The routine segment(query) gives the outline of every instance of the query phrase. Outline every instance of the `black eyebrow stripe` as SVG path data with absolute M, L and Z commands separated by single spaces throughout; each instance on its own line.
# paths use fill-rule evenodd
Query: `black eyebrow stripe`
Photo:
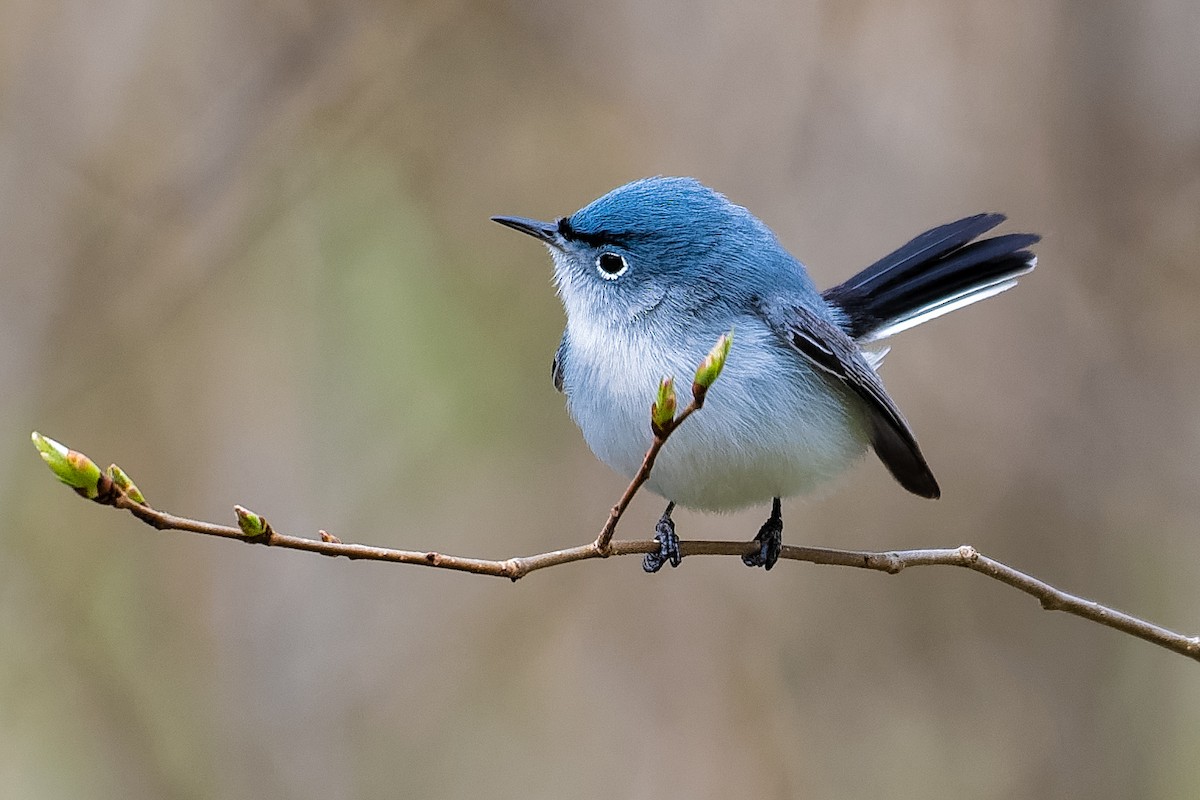
M 631 232 L 599 231 L 588 232 L 580 231 L 573 226 L 567 217 L 561 217 L 557 222 L 558 233 L 565 239 L 571 241 L 578 241 L 593 247 L 598 247 L 607 244 L 622 245 L 640 236 Z

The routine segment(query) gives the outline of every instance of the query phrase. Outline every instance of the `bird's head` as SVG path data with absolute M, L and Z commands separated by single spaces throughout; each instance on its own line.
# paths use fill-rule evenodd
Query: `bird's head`
M 537 238 L 547 245 L 554 259 L 556 283 L 570 319 L 582 314 L 591 323 L 621 325 L 649 317 L 660 310 L 697 316 L 727 314 L 763 291 L 780 268 L 796 273 L 793 260 L 782 249 L 772 232 L 747 210 L 728 201 L 725 197 L 690 178 L 657 177 L 639 180 L 613 190 L 568 217 L 549 222 L 509 216 L 492 217 L 494 221 Z

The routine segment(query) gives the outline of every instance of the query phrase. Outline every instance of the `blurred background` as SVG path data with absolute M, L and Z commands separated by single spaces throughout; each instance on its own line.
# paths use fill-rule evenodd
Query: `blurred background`
M 635 558 L 569 565 L 511 582 L 433 570 L 341 561 L 149 529 L 128 516 L 79 501 L 45 471 L 28 439 L 34 428 L 128 471 L 158 508 L 231 524 L 233 503 L 248 504 L 285 532 L 499 559 L 591 541 L 624 483 L 591 457 L 548 379 L 563 319 L 542 248 L 487 221 L 493 213 L 562 216 L 624 181 L 655 174 L 692 174 L 757 212 L 828 287 L 924 229 L 979 210 L 1008 212 L 1007 231 L 1042 232 L 1041 267 L 1016 290 L 898 337 L 882 375 L 916 430 L 945 494 L 936 504 L 905 494 L 872 456 L 821 497 L 788 501 L 786 541 L 871 549 L 968 544 L 1055 584 L 1186 632 L 1200 633 L 1200 400 L 1200 11 L 1194 2 L 681 3 L 658 0 L 385 3 L 362 0 L 59 3 L 7 0 L 0 9 L 0 796 L 18 798 L 759 797 L 1186 798 L 1200 781 L 1200 666 L 1082 619 L 1041 612 L 1032 599 L 975 574 L 941 567 L 888 575 L 786 562 L 768 575 L 711 557 L 648 578 Z M 762 509 L 732 516 L 676 515 L 685 538 L 749 538 L 765 516 Z M 639 497 L 620 533 L 647 536 L 663 504 Z

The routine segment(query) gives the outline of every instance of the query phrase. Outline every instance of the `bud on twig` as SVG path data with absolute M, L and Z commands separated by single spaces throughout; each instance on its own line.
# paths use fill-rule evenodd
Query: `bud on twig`
M 114 463 L 109 466 L 105 473 L 113 482 L 130 500 L 142 505 L 146 505 L 146 499 L 138 488 L 124 471 Z
M 651 427 L 655 437 L 663 437 L 668 431 L 675 419 L 677 404 L 673 377 L 669 377 L 662 380 L 658 389 L 657 397 L 651 408 Z
M 101 491 L 100 483 L 104 477 L 99 467 L 86 455 L 70 449 L 55 440 L 43 436 L 35 431 L 32 435 L 32 442 L 47 465 L 62 482 L 90 499 L 96 499 Z
M 240 530 L 248 537 L 258 537 L 267 534 L 270 530 L 269 524 L 259 515 L 240 505 L 235 505 L 234 508 Z
M 726 361 L 732 344 L 733 330 L 731 329 L 728 333 L 722 334 L 695 373 L 692 389 L 693 397 L 697 406 L 702 405 L 707 391 L 717 379 L 721 373 Z

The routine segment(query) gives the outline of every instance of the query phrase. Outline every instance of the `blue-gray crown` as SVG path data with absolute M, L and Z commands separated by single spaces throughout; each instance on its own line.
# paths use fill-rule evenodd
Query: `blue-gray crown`
M 658 176 L 635 181 L 615 189 L 582 208 L 565 221 L 565 234 L 573 233 L 590 239 L 605 234 L 632 236 L 663 235 L 693 231 L 709 222 L 729 226 L 732 222 L 739 226 L 756 221 L 745 209 L 732 204 L 722 195 L 691 178 Z
M 808 284 L 797 262 L 781 247 L 772 231 L 750 212 L 692 178 L 660 176 L 638 180 L 616 188 L 558 223 L 558 231 L 564 238 L 597 247 L 609 244 L 633 247 L 650 261 L 642 267 L 668 274 L 693 273 L 702 280 L 727 279 L 736 276 L 738 288 L 757 289 L 760 282 L 775 282 L 783 275 L 788 283 L 794 280 Z

